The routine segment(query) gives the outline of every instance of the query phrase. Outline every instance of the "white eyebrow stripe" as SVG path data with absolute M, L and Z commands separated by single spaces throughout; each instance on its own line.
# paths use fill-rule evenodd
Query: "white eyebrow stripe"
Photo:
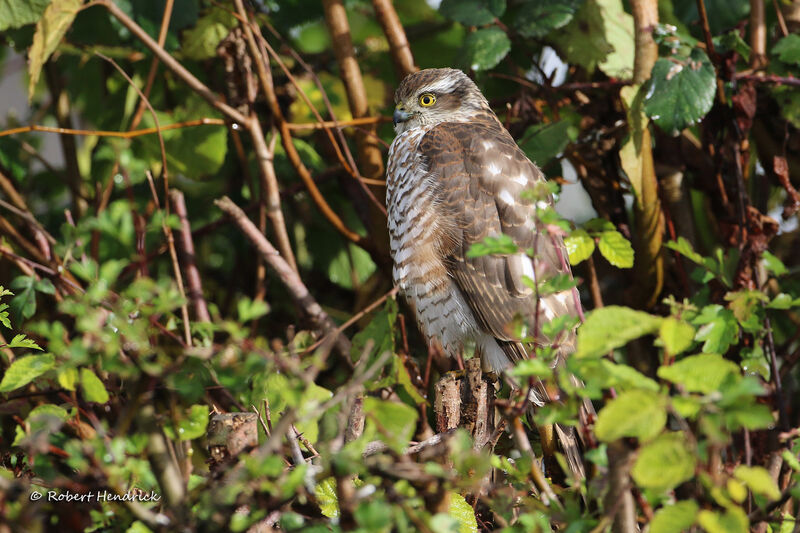
M 450 92 L 454 87 L 458 80 L 449 78 L 445 78 L 425 87 L 423 92 L 446 93 Z

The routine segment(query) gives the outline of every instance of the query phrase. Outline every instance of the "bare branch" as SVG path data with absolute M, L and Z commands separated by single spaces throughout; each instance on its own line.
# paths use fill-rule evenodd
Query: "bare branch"
M 276 272 L 298 306 L 317 328 L 326 333 L 331 333 L 337 336 L 336 347 L 346 360 L 349 361 L 350 343 L 345 336 L 337 332 L 337 326 L 312 296 L 299 276 L 239 207 L 229 197 L 224 197 L 215 201 L 216 205 L 231 217 L 255 247 L 266 263 Z
M 373 7 L 379 23 L 380 23 L 389 44 L 390 50 L 399 78 L 402 79 L 406 76 L 418 70 L 416 65 L 404 30 L 391 0 L 373 0 Z

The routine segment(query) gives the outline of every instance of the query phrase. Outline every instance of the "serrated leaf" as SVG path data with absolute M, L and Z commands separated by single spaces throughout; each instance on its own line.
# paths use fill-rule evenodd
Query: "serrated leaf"
M 521 6 L 514 19 L 514 27 L 523 37 L 532 38 L 543 37 L 551 31 L 562 27 L 569 23 L 584 0 L 526 0 Z
M 716 88 L 716 78 L 714 69 L 705 52 L 699 48 L 693 48 L 688 58 L 677 56 L 672 59 L 659 58 L 654 65 L 645 98 L 644 109 L 646 113 L 662 130 L 674 136 L 687 127 L 700 121 L 712 107 Z
M 481 241 L 472 244 L 466 254 L 466 258 L 474 258 L 489 255 L 507 255 L 517 253 L 519 249 L 510 236 L 503 234 L 497 236 L 487 236 Z
M 700 315 L 691 321 L 695 324 L 701 325 L 696 334 L 695 339 L 699 341 L 704 341 L 703 351 L 709 353 L 724 354 L 731 345 L 738 342 L 738 335 L 739 327 L 735 316 L 731 310 L 723 308 L 722 306 L 715 304 L 704 307 Z
M 598 244 L 598 248 L 600 252 L 611 264 L 620 268 L 629 268 L 633 266 L 634 260 L 634 251 L 630 242 L 622 236 L 621 232 L 615 231 L 604 231 L 600 236 Z
M 621 393 L 617 398 L 613 399 L 599 412 L 595 428 L 595 433 L 598 439 L 605 442 L 610 442 L 623 437 L 635 437 L 646 440 L 655 436 L 662 430 L 666 422 L 667 416 L 664 398 L 655 392 L 640 390 L 632 390 Z
M 696 502 L 689 500 L 684 500 L 671 505 L 664 506 L 655 513 L 653 519 L 650 523 L 650 533 L 680 533 L 689 529 L 694 524 L 699 510 L 699 506 Z
M 671 317 L 667 317 L 661 325 L 659 329 L 659 336 L 668 354 L 675 355 L 680 354 L 690 347 L 694 339 L 695 331 L 691 325 L 684 321 Z
M 56 48 L 69 29 L 75 17 L 83 5 L 83 0 L 59 0 L 50 4 L 44 11 L 41 17 L 37 22 L 32 44 L 28 56 L 28 69 L 29 75 L 28 96 L 31 101 L 44 64 Z
M 382 400 L 372 397 L 368 397 L 364 399 L 363 409 L 366 421 L 363 437 L 366 441 L 375 440 L 382 440 L 392 449 L 398 453 L 402 452 L 408 445 L 415 431 L 418 414 L 416 410 L 405 404 Z
M 10 308 L 15 323 L 19 324 L 25 319 L 32 317 L 36 311 L 36 300 L 34 286 L 35 278 L 31 276 L 19 276 L 11 282 L 11 288 L 15 289 L 16 293 L 10 302 Z
M 33 340 L 28 338 L 23 334 L 17 334 L 11 341 L 8 345 L 9 348 L 25 348 L 34 349 L 42 351 L 42 348 L 37 345 Z
M 743 465 L 739 465 L 734 471 L 734 477 L 745 483 L 750 490 L 755 494 L 761 495 L 772 501 L 779 499 L 781 495 L 781 491 L 769 473 L 765 468 L 758 466 L 750 467 Z
M 477 521 L 475 516 L 475 512 L 471 505 L 467 502 L 463 496 L 455 492 L 451 492 L 450 497 L 450 503 L 448 513 L 451 517 L 458 521 L 459 527 L 458 529 L 459 533 L 476 533 L 478 530 Z
M 564 240 L 565 245 L 569 256 L 569 261 L 571 265 L 576 265 L 590 257 L 595 248 L 595 243 L 593 238 L 583 229 L 577 229 L 569 234 Z
M 460 64 L 466 69 L 477 71 L 490 69 L 496 66 L 508 53 L 511 47 L 511 43 L 504 31 L 496 27 L 492 27 L 478 30 L 469 34 L 465 40 L 459 55 Z
M 700 354 L 687 357 L 669 366 L 662 366 L 658 369 L 657 373 L 660 378 L 683 386 L 687 391 L 708 394 L 717 390 L 729 374 L 739 374 L 739 370 L 736 364 L 723 358 L 717 354 Z
M 685 436 L 679 431 L 662 435 L 653 441 L 647 444 L 641 449 L 631 472 L 633 478 L 640 487 L 661 491 L 661 492 L 675 488 L 681 483 L 692 478 L 694 474 L 695 464 L 695 458 L 687 443 Z
M 634 54 L 634 30 L 633 17 L 625 12 L 622 0 L 586 0 L 568 24 L 550 36 L 566 61 L 571 64 L 578 64 L 591 73 L 597 68 L 610 77 L 626 79 L 632 77 Z
M 55 359 L 52 353 L 22 357 L 13 361 L 6 371 L 0 383 L 0 392 L 8 392 L 23 387 L 55 366 Z
M 588 316 L 586 320 L 578 329 L 578 348 L 575 356 L 579 358 L 600 357 L 612 350 L 623 346 L 632 340 L 654 332 L 661 326 L 662 318 L 621 306 L 608 306 L 592 311 Z
M 329 518 L 335 518 L 339 516 L 340 512 L 338 504 L 338 496 L 336 492 L 336 481 L 334 477 L 330 477 L 315 485 L 315 494 L 317 502 L 323 515 Z
M 782 62 L 790 64 L 800 64 L 800 36 L 796 33 L 791 33 L 778 41 L 772 49 L 772 54 L 777 55 Z
M 109 396 L 103 383 L 91 369 L 87 368 L 81 368 L 80 373 L 80 382 L 84 398 L 90 402 L 105 403 L 109 401 Z
M 16 28 L 37 22 L 44 12 L 52 0 L 0 0 L 0 32 L 10 28 Z
M 505 11 L 506 5 L 505 0 L 443 0 L 439 7 L 440 13 L 444 16 L 467 26 L 480 26 L 492 23 L 496 17 L 502 16 Z

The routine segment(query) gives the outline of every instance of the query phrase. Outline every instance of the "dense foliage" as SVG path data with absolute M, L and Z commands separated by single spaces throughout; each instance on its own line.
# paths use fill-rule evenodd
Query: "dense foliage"
M 29 109 L 5 109 L 0 121 L 0 528 L 4 531 L 272 531 L 637 531 L 798 531 L 800 488 L 800 266 L 800 159 L 800 20 L 798 0 L 493 0 L 391 1 L 0 0 L 0 71 L 5 80 L 24 67 L 26 84 L 2 89 L 27 95 Z M 392 290 L 383 198 L 385 152 L 391 138 L 392 91 L 414 67 L 456 66 L 470 73 L 521 147 L 551 180 L 532 197 L 561 192 L 573 221 L 546 207 L 537 211 L 539 225 L 564 237 L 587 315 L 578 330 L 578 348 L 560 368 L 548 364 L 552 351 L 540 346 L 512 372 L 520 383 L 542 380 L 557 399 L 528 419 L 523 399 L 499 379 L 493 432 L 486 446 L 475 447 L 469 427 L 441 433 L 434 398 L 438 381 L 465 364 L 428 351 L 415 329 L 413 316 Z M 538 427 L 557 422 L 578 427 L 588 478 L 570 476 L 560 453 L 541 461 Z M 227 413 L 249 413 L 258 444 L 233 449 L 208 423 Z M 516 253 L 511 240 L 499 237 L 474 245 L 471 254 Z M 568 276 L 530 284 L 540 295 L 570 287 Z M 573 325 L 566 318 L 545 326 L 553 337 Z M 588 398 L 598 415 L 578 417 Z

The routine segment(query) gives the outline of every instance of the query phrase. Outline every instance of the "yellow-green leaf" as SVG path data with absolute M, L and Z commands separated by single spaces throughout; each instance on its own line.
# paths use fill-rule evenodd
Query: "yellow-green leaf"
M 695 467 L 695 458 L 688 446 L 686 438 L 679 432 L 663 434 L 652 442 L 644 446 L 640 451 L 632 471 L 633 478 L 640 487 L 663 491 L 672 489 L 693 476 Z
M 776 483 L 765 468 L 761 467 L 750 467 L 743 465 L 739 465 L 734 471 L 734 476 L 741 481 L 745 483 L 752 492 L 766 497 L 771 501 L 779 499 L 781 494 L 779 489 Z
M 667 416 L 664 397 L 655 392 L 643 390 L 630 390 L 621 394 L 616 398 L 610 401 L 599 413 L 595 428 L 595 432 L 598 439 L 605 442 L 613 441 L 623 437 L 637 437 L 644 440 L 654 437 L 662 430 L 666 422 Z
M 55 364 L 55 357 L 51 354 L 41 354 L 43 355 L 28 356 L 17 359 L 9 366 L 0 382 L 0 392 L 8 392 L 22 387 L 52 368 Z
M 593 238 L 583 229 L 577 229 L 564 239 L 564 243 L 567 249 L 569 257 L 569 261 L 573 266 L 589 258 L 595 249 L 595 243 Z
M 109 401 L 109 396 L 103 383 L 91 369 L 87 368 L 82 368 L 80 371 L 80 380 L 85 400 L 90 402 L 105 403 Z
M 83 0 L 58 0 L 50 4 L 45 10 L 42 16 L 37 23 L 31 47 L 29 51 L 29 85 L 28 89 L 29 99 L 32 99 L 35 88 L 40 76 L 41 70 L 44 64 L 56 48 L 68 30 L 83 4 Z
M 690 347 L 695 335 L 695 331 L 693 327 L 685 321 L 679 320 L 673 317 L 667 317 L 661 325 L 659 329 L 659 336 L 667 353 L 674 355 L 681 353 Z
M 64 367 L 59 369 L 57 375 L 57 380 L 60 386 L 67 390 L 74 391 L 79 378 L 78 370 L 73 367 Z
M 695 521 L 699 508 L 696 502 L 689 500 L 677 502 L 673 505 L 666 506 L 658 510 L 650 523 L 650 533 L 680 533 L 689 529 Z

